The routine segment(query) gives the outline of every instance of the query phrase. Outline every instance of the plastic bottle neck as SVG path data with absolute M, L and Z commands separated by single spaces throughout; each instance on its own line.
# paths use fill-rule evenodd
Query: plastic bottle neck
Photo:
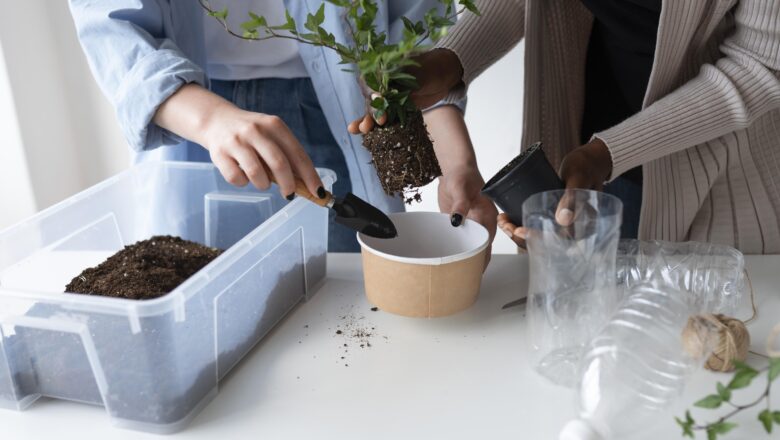
M 559 435 L 559 440 L 606 440 L 609 438 L 602 435 L 589 421 L 582 419 L 573 419 L 565 424 Z

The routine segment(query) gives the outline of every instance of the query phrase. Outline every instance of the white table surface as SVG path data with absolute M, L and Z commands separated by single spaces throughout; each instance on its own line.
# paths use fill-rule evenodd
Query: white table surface
M 556 439 L 561 425 L 575 414 L 573 391 L 549 384 L 529 368 L 522 341 L 524 308 L 501 310 L 502 305 L 526 293 L 527 264 L 524 256 L 498 254 L 485 275 L 480 298 L 470 310 L 451 317 L 427 320 L 404 318 L 372 310 L 363 293 L 360 258 L 356 255 L 330 255 L 327 283 L 312 300 L 297 307 L 221 384 L 219 394 L 184 431 L 172 437 L 184 439 L 440 439 Z M 25 412 L 0 411 L 0 439 L 101 439 L 161 439 L 156 435 L 115 429 L 102 408 L 62 401 L 41 399 Z M 780 256 L 747 257 L 747 266 L 755 289 L 759 318 L 749 325 L 755 351 L 765 352 L 765 340 L 772 326 L 780 320 Z M 726 376 L 702 371 L 694 378 L 676 412 L 714 390 L 716 381 L 728 381 Z M 757 410 L 747 412 L 736 419 L 742 426 L 726 439 L 768 439 L 756 419 Z M 635 438 L 678 439 L 681 433 L 670 415 L 660 415 L 653 431 L 640 434 Z M 358 328 L 373 329 L 369 347 L 360 348 L 358 340 L 335 331 L 349 323 Z M 760 382 L 735 394 L 735 400 L 752 398 L 760 392 Z M 761 358 L 753 356 L 748 360 L 755 366 L 764 366 Z M 694 415 L 716 413 L 695 410 Z

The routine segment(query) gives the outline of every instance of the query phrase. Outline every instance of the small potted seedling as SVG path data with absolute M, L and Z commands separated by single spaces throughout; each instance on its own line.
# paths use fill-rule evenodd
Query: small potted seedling
M 201 5 L 232 35 L 242 39 L 260 41 L 275 38 L 284 38 L 329 49 L 338 53 L 346 70 L 356 72 L 358 80 L 375 92 L 369 104 L 377 120 L 386 117 L 386 124 L 363 136 L 363 144 L 370 152 L 382 186 L 386 194 L 403 196 L 407 203 L 420 200 L 419 189 L 442 174 L 420 110 L 409 96 L 418 86 L 415 77 L 408 73 L 408 69 L 417 66 L 414 57 L 430 48 L 429 41 L 436 41 L 444 36 L 459 14 L 468 11 L 479 14 L 472 0 L 439 0 L 442 8 L 434 8 L 426 13 L 423 20 L 415 22 L 403 17 L 405 27 L 401 41 L 390 42 L 386 33 L 378 31 L 375 21 L 379 8 L 374 0 L 325 0 L 344 9 L 351 41 L 339 42 L 333 34 L 322 27 L 325 17 L 325 3 L 313 14 L 308 14 L 302 30 L 288 12 L 284 24 L 270 24 L 264 16 L 250 12 L 248 21 L 241 24 L 241 31 L 232 30 L 227 23 L 228 9 L 215 10 L 207 0 L 200 0 Z

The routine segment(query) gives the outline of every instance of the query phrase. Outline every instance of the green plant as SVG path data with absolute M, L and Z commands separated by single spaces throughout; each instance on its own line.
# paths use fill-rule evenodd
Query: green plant
M 732 410 L 713 422 L 699 424 L 692 417 L 690 411 L 686 411 L 685 417 L 675 419 L 682 429 L 685 437 L 695 438 L 696 431 L 701 431 L 706 433 L 708 440 L 716 440 L 718 436 L 727 434 L 739 425 L 730 421 L 735 415 L 749 408 L 764 404 L 765 408 L 758 414 L 758 419 L 768 434 L 772 432 L 776 425 L 780 425 L 780 411 L 771 409 L 770 402 L 770 393 L 773 382 L 780 374 L 780 358 L 770 358 L 768 366 L 761 370 L 757 370 L 744 363 L 735 361 L 736 370 L 729 383 L 725 385 L 718 382 L 715 393 L 707 396 L 696 402 L 694 406 L 707 409 L 716 409 L 722 406 L 730 406 Z M 740 405 L 732 402 L 732 391 L 748 387 L 754 379 L 765 374 L 767 383 L 763 393 L 750 403 Z
M 285 38 L 330 49 L 338 53 L 342 64 L 356 66 L 358 73 L 367 86 L 380 95 L 370 102 L 377 118 L 387 114 L 389 124 L 406 121 L 418 110 L 410 98 L 410 93 L 418 87 L 415 77 L 407 73 L 407 69 L 417 64 L 412 57 L 430 48 L 426 42 L 439 40 L 454 23 L 457 16 L 467 10 L 479 14 L 473 0 L 437 0 L 444 6 L 444 14 L 437 8 L 433 8 L 426 13 L 423 20 L 415 22 L 403 16 L 405 27 L 402 40 L 395 43 L 389 42 L 387 33 L 377 31 L 375 21 L 379 7 L 375 0 L 324 0 L 346 10 L 346 25 L 352 41 L 343 43 L 337 41 L 335 36 L 322 26 L 325 19 L 325 3 L 313 14 L 308 14 L 302 30 L 288 12 L 284 24 L 269 24 L 265 16 L 249 12 L 249 20 L 242 23 L 240 33 L 231 29 L 227 22 L 228 9 L 214 10 L 208 0 L 199 0 L 203 8 L 220 22 L 227 32 L 239 38 L 258 41 L 273 38 Z

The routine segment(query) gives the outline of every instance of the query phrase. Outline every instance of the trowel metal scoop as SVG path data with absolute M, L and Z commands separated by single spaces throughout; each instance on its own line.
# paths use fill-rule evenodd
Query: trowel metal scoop
M 326 206 L 336 211 L 337 215 L 334 221 L 349 228 L 369 236 L 384 239 L 395 238 L 398 234 L 395 226 L 389 217 L 380 210 L 351 193 L 347 193 L 344 198 L 336 198 L 330 194 L 330 200 Z
M 318 205 L 332 209 L 336 212 L 336 222 L 356 231 L 372 237 L 383 239 L 389 239 L 397 236 L 397 230 L 390 218 L 380 210 L 351 193 L 347 193 L 343 198 L 338 198 L 325 190 L 322 198 L 312 194 L 301 180 L 296 177 L 296 194 Z

